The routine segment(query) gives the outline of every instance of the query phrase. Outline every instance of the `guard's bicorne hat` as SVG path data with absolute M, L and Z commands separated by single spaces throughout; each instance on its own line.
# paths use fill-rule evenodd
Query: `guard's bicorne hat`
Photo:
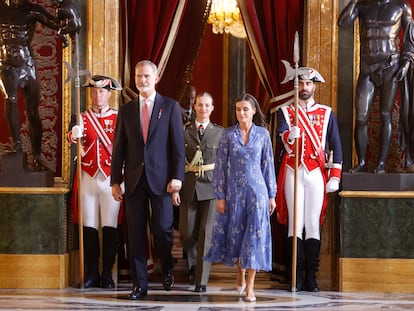
M 302 67 L 298 68 L 298 79 L 301 80 L 310 80 L 314 82 L 325 82 L 324 78 L 321 75 L 318 71 L 312 68 L 308 67 Z
M 100 75 L 94 75 L 82 86 L 87 87 L 104 88 L 108 90 L 122 90 L 122 87 L 120 83 L 112 77 Z

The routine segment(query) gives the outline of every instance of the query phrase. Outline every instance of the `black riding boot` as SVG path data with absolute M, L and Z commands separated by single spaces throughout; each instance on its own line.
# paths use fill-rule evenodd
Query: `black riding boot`
M 303 240 L 299 238 L 297 238 L 297 242 L 296 275 L 296 291 L 301 291 L 303 288 L 303 272 L 304 268 L 303 255 Z M 290 282 L 291 286 L 292 285 L 291 280 L 292 282 L 292 259 L 293 241 L 293 237 L 288 237 L 287 243 L 288 259 L 288 274 L 287 272 Z
M 112 268 L 115 262 L 115 259 L 118 252 L 118 232 L 117 228 L 116 228 L 106 226 L 102 228 L 103 240 L 103 270 L 101 278 L 102 288 L 114 288 L 115 286 L 114 282 L 112 278 Z
M 314 239 L 306 239 L 305 242 L 305 246 L 306 268 L 306 279 L 305 290 L 312 292 L 318 292 L 319 288 L 316 279 L 316 272 L 318 271 L 319 263 L 320 248 L 321 244 L 320 240 Z
M 99 241 L 98 232 L 96 229 L 89 227 L 83 227 L 84 252 L 85 262 L 86 266 L 87 274 L 84 281 L 84 288 L 95 287 L 100 287 L 99 267 Z

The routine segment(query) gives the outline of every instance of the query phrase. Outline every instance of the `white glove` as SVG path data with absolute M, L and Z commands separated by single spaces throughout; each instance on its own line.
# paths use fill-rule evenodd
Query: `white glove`
M 300 137 L 300 128 L 297 126 L 293 126 L 290 131 L 288 135 L 288 140 L 291 141 L 295 140 L 295 139 Z
M 79 138 L 82 138 L 83 136 L 83 128 L 79 125 L 75 125 L 74 127 L 73 125 L 72 132 L 72 139 L 75 140 Z
M 326 192 L 329 193 L 337 191 L 339 188 L 339 180 L 335 178 L 330 178 L 326 185 Z

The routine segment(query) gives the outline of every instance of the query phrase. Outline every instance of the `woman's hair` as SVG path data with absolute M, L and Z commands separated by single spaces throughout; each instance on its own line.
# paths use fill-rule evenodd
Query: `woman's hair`
M 258 102 L 254 96 L 248 93 L 245 93 L 236 98 L 234 105 L 235 106 L 237 102 L 244 101 L 246 101 L 250 103 L 251 107 L 256 109 L 256 113 L 253 116 L 253 123 L 258 126 L 262 126 L 263 127 L 268 128 L 268 124 Z M 236 121 L 237 123 L 237 118 Z
M 199 98 L 205 96 L 211 98 L 211 99 L 214 104 L 214 100 L 211 94 L 205 91 L 203 91 L 199 93 L 196 95 L 196 98 Z

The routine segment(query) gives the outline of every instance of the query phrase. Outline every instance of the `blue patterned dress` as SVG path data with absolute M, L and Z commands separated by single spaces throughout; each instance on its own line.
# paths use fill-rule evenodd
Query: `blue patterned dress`
M 216 212 L 216 216 L 211 247 L 204 259 L 211 262 L 222 262 L 227 265 L 232 265 L 238 260 L 242 268 L 270 271 L 272 259 L 272 248 L 269 206 L 269 198 L 274 198 L 277 190 L 274 166 L 274 162 L 271 139 L 267 129 L 253 124 L 250 131 L 248 143 L 244 146 L 240 129 L 238 125 L 225 129 L 219 145 L 213 177 L 213 187 L 217 199 L 226 199 L 226 209 L 224 215 Z

